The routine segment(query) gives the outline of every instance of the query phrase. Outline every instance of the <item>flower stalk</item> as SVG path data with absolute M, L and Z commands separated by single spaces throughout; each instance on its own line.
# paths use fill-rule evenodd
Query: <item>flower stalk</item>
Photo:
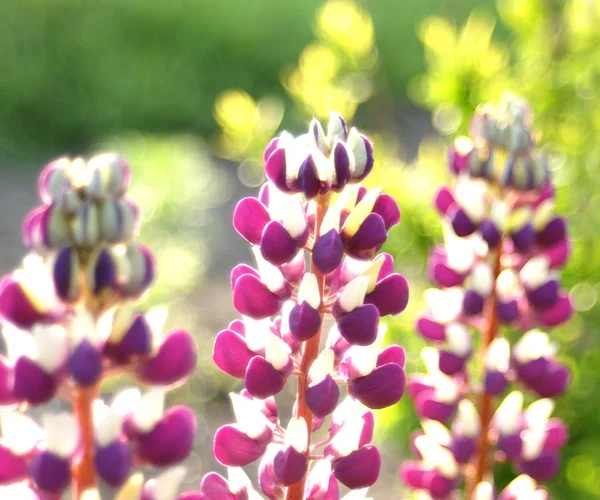
M 444 221 L 445 246 L 432 249 L 427 272 L 438 288 L 426 291 L 427 312 L 417 320 L 417 332 L 432 345 L 421 352 L 428 373 L 412 375 L 407 386 L 423 428 L 414 434 L 413 443 L 417 460 L 403 463 L 399 473 L 406 486 L 437 499 L 454 495 L 464 486 L 467 500 L 507 500 L 512 498 L 547 497 L 547 491 L 537 483 L 551 479 L 560 469 L 560 450 L 567 440 L 567 431 L 561 420 L 551 417 L 555 399 L 564 393 L 569 384 L 569 370 L 556 359 L 557 347 L 540 328 L 550 328 L 569 320 L 573 310 L 568 296 L 560 288 L 558 270 L 568 258 L 569 246 L 565 220 L 554 214 L 554 192 L 545 158 L 539 153 L 528 103 L 509 95 L 497 106 L 480 106 L 471 122 L 470 137 L 459 137 L 449 150 L 449 168 L 455 179 L 451 186 L 439 189 L 434 202 Z M 496 461 L 509 461 L 519 475 L 505 490 L 498 492 L 492 480 Z M 473 354 L 473 337 L 479 337 L 479 363 L 468 364 Z M 541 398 L 524 407 L 525 391 Z M 510 383 L 518 387 L 506 395 Z

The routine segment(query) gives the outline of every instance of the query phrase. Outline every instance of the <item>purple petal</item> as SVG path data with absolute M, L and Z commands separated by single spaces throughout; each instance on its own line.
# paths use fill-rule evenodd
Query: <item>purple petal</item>
M 434 498 L 446 498 L 456 486 L 452 480 L 443 476 L 435 470 L 431 470 L 424 473 L 423 481 L 425 489 L 429 490 L 431 494 Z
M 432 390 L 424 390 L 417 395 L 415 399 L 415 408 L 418 415 L 422 418 L 427 418 L 438 421 L 444 422 L 451 418 L 455 409 L 455 405 L 442 402 L 435 399 L 435 392 Z
M 20 284 L 8 275 L 0 280 L 0 319 L 11 323 L 21 329 L 29 330 L 34 323 L 41 322 L 45 319 L 45 315 L 37 311 Z
M 529 382 L 530 387 L 538 393 L 542 397 L 556 398 L 565 392 L 570 383 L 571 376 L 568 368 L 553 360 L 547 364 L 546 370 L 540 378 L 533 380 Z
M 157 354 L 141 366 L 138 372 L 140 379 L 146 383 L 154 385 L 169 385 L 181 382 L 191 374 L 196 366 L 197 355 L 195 342 L 190 334 L 182 330 L 177 330 L 168 334 L 160 346 Z
M 300 250 L 297 254 L 292 260 L 291 262 L 285 264 L 281 267 L 281 271 L 284 278 L 286 282 L 290 283 L 294 283 L 299 282 L 304 274 L 306 269 L 305 254 L 303 250 Z
M 341 142 L 336 142 L 333 153 L 333 160 L 335 172 L 335 181 L 331 188 L 338 193 L 342 190 L 350 178 L 350 154 L 345 144 Z
M 378 331 L 379 319 L 379 312 L 376 306 L 369 304 L 364 304 L 350 312 L 342 315 L 337 318 L 337 326 L 340 333 L 351 344 L 364 346 L 370 345 L 376 340 Z
M 284 148 L 276 148 L 269 156 L 265 163 L 265 173 L 268 179 L 281 191 L 287 193 L 291 192 L 287 185 L 286 178 L 286 152 Z
M 260 242 L 261 253 L 264 258 L 273 265 L 278 266 L 291 261 L 299 251 L 298 247 L 296 242 L 280 222 L 276 221 L 271 221 L 264 228 Z
M 513 299 L 505 302 L 498 301 L 497 307 L 496 311 L 499 319 L 506 324 L 510 323 L 516 319 L 519 315 L 519 311 L 518 304 L 517 300 Z
M 277 149 L 279 142 L 279 137 L 275 137 L 268 143 L 263 154 L 263 159 L 265 163 L 266 163 L 271 154 Z
M 373 209 L 373 213 L 379 214 L 383 219 L 387 230 L 395 226 L 400 222 L 401 216 L 400 210 L 396 201 L 390 195 L 384 194 L 380 194 L 375 203 Z
M 258 199 L 252 197 L 248 197 L 239 201 L 234 209 L 233 220 L 234 227 L 241 236 L 249 242 L 255 245 L 260 244 L 264 227 L 270 222 L 270 216 L 268 210 Z
M 473 289 L 469 289 L 465 291 L 463 302 L 463 311 L 465 315 L 471 316 L 480 314 L 483 310 L 485 303 L 485 298 L 483 297 Z
M 367 445 L 353 452 L 345 457 L 334 460 L 332 464 L 332 472 L 339 481 L 350 489 L 359 489 L 368 487 L 374 484 L 378 478 L 381 465 L 381 457 L 377 448 L 372 445 Z
M 262 492 L 271 500 L 279 500 L 283 498 L 285 494 L 284 489 L 275 475 L 273 462 L 274 456 L 272 453 L 266 453 L 263 457 L 259 465 L 258 477 L 259 479 L 259 485 Z
M 48 493 L 59 494 L 67 488 L 70 482 L 71 477 L 70 462 L 47 451 L 43 451 L 36 456 L 31 463 L 30 474 L 33 481 L 38 488 Z
M 312 480 L 311 476 L 309 476 L 306 487 L 305 498 L 307 500 L 339 500 L 340 496 L 338 483 L 334 475 L 330 474 L 326 483 L 320 478 L 316 481 Z
M 413 400 L 417 398 L 422 392 L 427 391 L 433 391 L 433 386 L 426 380 L 422 374 L 414 374 L 416 375 L 411 375 L 407 383 L 407 387 L 409 394 Z
M 281 484 L 285 486 L 289 486 L 301 480 L 304 476 L 307 470 L 308 465 L 306 456 L 293 448 L 290 445 L 287 449 L 279 451 L 275 456 L 273 464 L 274 466 L 274 471 Z
M 243 467 L 255 461 L 262 456 L 266 449 L 266 444 L 261 444 L 256 440 L 252 439 L 236 427 L 231 425 L 227 425 L 219 428 L 215 433 L 213 450 L 215 458 L 223 465 L 231 467 Z
M 525 252 L 535 243 L 536 237 L 535 231 L 532 225 L 528 223 L 514 233 L 511 234 L 511 238 L 516 249 L 520 252 Z
M 303 342 L 315 336 L 320 331 L 322 320 L 320 313 L 305 301 L 301 304 L 295 305 L 292 309 L 289 316 L 289 327 L 291 332 L 298 341 Z
M 175 465 L 187 457 L 192 450 L 196 429 L 196 417 L 190 408 L 182 406 L 176 406 L 168 410 L 153 429 L 148 433 L 139 437 L 137 445 L 136 452 L 141 459 L 155 466 L 165 467 Z
M 447 257 L 445 251 L 435 246 L 429 258 L 427 269 L 428 278 L 442 287 L 452 287 L 462 285 L 467 275 L 458 273 L 447 265 Z
M 547 360 L 542 357 L 534 360 L 529 361 L 523 364 L 515 363 L 516 371 L 520 379 L 528 383 L 542 376 L 542 375 L 546 370 Z
M 118 363 L 123 364 L 128 363 L 131 357 L 135 355 L 142 355 L 147 354 L 151 351 L 152 336 L 151 329 L 143 314 L 137 314 L 128 330 L 118 343 L 113 343 L 107 342 L 104 349 L 106 354 Z
M 566 221 L 560 217 L 556 217 L 551 220 L 541 232 L 537 234 L 537 243 L 544 247 L 549 247 L 566 240 L 567 236 Z
M 238 497 L 231 492 L 228 482 L 221 476 L 214 472 L 210 472 L 202 478 L 200 489 L 202 495 L 199 500 L 238 500 Z
M 393 363 L 389 363 L 376 368 L 368 375 L 352 380 L 349 384 L 348 393 L 369 408 L 374 409 L 379 409 L 388 407 L 398 402 L 404 394 L 406 379 L 404 370 L 400 365 Z
M 318 176 L 317 170 L 312 155 L 309 154 L 300 167 L 298 174 L 298 182 L 301 190 L 307 199 L 310 199 L 314 197 L 319 193 L 321 186 L 321 182 Z
M 426 470 L 422 462 L 406 461 L 401 466 L 399 472 L 400 478 L 405 485 L 412 489 L 424 489 L 424 475 Z
M 396 345 L 391 345 L 386 348 L 380 352 L 377 358 L 377 366 L 381 366 L 388 363 L 395 363 L 404 369 L 406 358 L 406 353 L 405 349 L 400 346 Z
M 461 371 L 464 367 L 465 363 L 465 358 L 459 356 L 446 350 L 440 350 L 439 359 L 439 370 L 447 375 L 454 375 Z
M 258 278 L 250 274 L 244 274 L 238 278 L 234 285 L 233 296 L 233 303 L 238 312 L 254 319 L 263 319 L 278 313 L 281 307 L 281 301 L 279 297 L 268 289 L 266 285 Z
M 332 229 L 325 234 L 318 237 L 313 247 L 312 254 L 312 261 L 322 274 L 328 274 L 337 268 L 341 263 L 344 251 L 343 241 L 340 235 L 335 229 Z
M 454 206 L 451 210 L 448 211 L 448 215 L 451 221 L 453 229 L 457 236 L 461 237 L 465 237 L 470 235 L 474 233 L 477 227 L 467 214 L 462 208 L 458 206 Z
M 26 457 L 21 456 L 14 454 L 12 450 L 0 443 L 0 485 L 10 484 L 25 479 L 28 471 L 28 467 Z
M 47 373 L 32 360 L 22 356 L 16 361 L 15 368 L 14 386 L 13 391 L 15 398 L 21 401 L 26 401 L 33 405 L 36 405 L 48 402 L 53 397 L 57 387 L 57 380 L 55 376 Z
M 224 372 L 236 378 L 243 379 L 248 365 L 250 361 L 256 354 L 248 348 L 245 339 L 233 331 L 229 330 L 223 330 L 216 336 L 213 348 L 213 359 L 216 365 Z
M 8 364 L 6 359 L 0 356 L 0 406 L 6 406 L 11 405 L 17 402 L 13 392 L 14 368 Z
M 330 375 L 327 375 L 323 380 L 317 383 L 309 385 L 305 392 L 305 399 L 307 405 L 314 415 L 320 418 L 322 418 L 333 412 L 337 405 L 340 393 L 338 386 Z
M 552 279 L 533 290 L 527 290 L 527 297 L 532 306 L 539 310 L 547 309 L 553 306 L 558 299 L 560 284 L 558 279 Z
M 371 259 L 383 244 L 387 237 L 387 232 L 383 218 L 379 214 L 371 213 L 365 219 L 357 231 L 346 243 L 346 250 L 349 256 L 359 259 Z
M 244 380 L 246 388 L 251 395 L 256 398 L 263 399 L 281 392 L 285 385 L 286 377 L 261 356 L 255 356 L 250 362 L 246 371 Z
M 473 149 L 471 149 L 465 153 L 458 151 L 455 144 L 451 144 L 448 149 L 448 165 L 451 173 L 455 174 L 459 174 L 464 170 L 468 168 L 470 155 Z
M 112 288 L 116 283 L 116 273 L 117 275 L 116 265 L 109 251 L 105 249 L 103 249 L 98 256 L 94 264 L 94 283 L 93 290 L 96 295 L 104 288 Z
M 71 247 L 66 247 L 59 251 L 56 258 L 53 269 L 53 280 L 57 296 L 62 300 L 68 302 L 78 300 L 80 289 L 78 285 L 79 259 L 75 250 Z
M 456 205 L 456 201 L 452 192 L 449 188 L 444 186 L 437 191 L 435 198 L 435 206 L 440 213 L 440 214 L 445 215 Z
M 239 264 L 232 269 L 230 278 L 230 282 L 232 290 L 233 290 L 238 279 L 245 274 L 249 274 L 258 278 L 260 277 L 259 272 L 249 266 L 245 264 Z
M 122 485 L 129 476 L 133 461 L 133 457 L 131 449 L 128 443 L 123 440 L 118 440 L 102 448 L 96 449 L 95 456 L 95 465 L 98 473 L 107 483 L 113 487 L 118 487 Z
M 568 295 L 561 293 L 558 299 L 554 305 L 548 309 L 537 313 L 537 318 L 542 325 L 550 327 L 556 326 L 570 319 L 573 312 L 573 308 Z
M 482 237 L 487 243 L 489 248 L 495 248 L 500 241 L 502 235 L 499 230 L 494 223 L 490 220 L 486 220 L 480 225 L 479 229 Z
M 552 246 L 542 250 L 542 254 L 548 257 L 551 269 L 555 269 L 560 267 L 564 265 L 567 260 L 569 256 L 571 247 L 569 240 L 564 240 Z
M 95 347 L 85 338 L 74 350 L 68 362 L 70 373 L 76 383 L 84 387 L 89 387 L 95 384 L 99 379 L 102 373 L 102 356 L 99 350 Z
M 373 304 L 378 308 L 380 316 L 384 316 L 389 314 L 396 315 L 404 311 L 408 303 L 409 297 L 409 289 L 408 282 L 405 277 L 399 274 L 391 274 L 377 283 L 373 291 L 365 296 L 364 304 Z
M 493 371 L 487 371 L 485 378 L 485 392 L 491 395 L 495 395 L 496 396 L 501 394 L 505 391 L 507 386 L 507 381 L 504 373 Z
M 543 453 L 538 457 L 531 461 L 521 463 L 520 466 L 522 472 L 530 476 L 535 480 L 541 482 L 551 480 L 558 472 L 560 468 L 560 456 L 556 453 Z
M 522 440 L 518 434 L 513 434 L 509 435 L 500 435 L 496 445 L 497 449 L 505 453 L 506 456 L 509 461 L 513 461 L 520 456 L 522 448 Z
M 446 341 L 445 326 L 427 317 L 422 317 L 417 320 L 416 327 L 417 331 L 421 334 L 421 336 L 427 340 L 437 342 L 441 342 Z
M 21 228 L 24 245 L 29 249 L 41 246 L 42 244 L 41 223 L 44 213 L 48 208 L 45 206 L 39 206 L 30 211 L 25 218 Z
M 462 436 L 454 436 L 451 444 L 450 449 L 458 463 L 463 464 L 468 463 L 471 459 L 475 452 L 477 448 L 477 444 L 475 439 Z

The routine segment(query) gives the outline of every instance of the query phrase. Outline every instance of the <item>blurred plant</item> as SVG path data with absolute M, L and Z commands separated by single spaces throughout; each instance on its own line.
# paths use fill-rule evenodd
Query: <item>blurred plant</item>
M 46 166 L 39 177 L 39 194 L 43 204 L 29 213 L 23 225 L 24 241 L 32 252 L 23 260 L 23 267 L 0 280 L 0 318 L 9 356 L 0 358 L 0 392 L 2 439 L 0 446 L 0 485 L 18 483 L 4 491 L 13 498 L 59 498 L 71 484 L 73 498 L 97 498 L 98 477 L 117 490 L 115 499 L 146 498 L 158 500 L 174 497 L 185 472 L 178 466 L 144 485 L 142 474 L 130 475 L 133 465 L 175 466 L 190 454 L 196 430 L 195 414 L 187 407 L 176 406 L 162 414 L 166 390 L 184 382 L 196 366 L 196 349 L 191 335 L 179 329 L 163 335 L 164 311 L 158 310 L 145 314 L 135 313 L 135 303 L 148 289 L 155 276 L 155 260 L 149 249 L 133 240 L 139 224 L 139 209 L 126 195 L 130 178 L 129 166 L 119 157 L 104 153 L 88 160 L 60 158 Z M 108 378 L 123 372 L 150 388 L 143 394 L 133 387 L 116 394 L 108 406 L 100 399 L 101 385 Z M 56 399 L 71 405 L 73 412 L 45 412 L 42 417 L 43 429 L 23 412 Z
M 391 228 L 400 222 L 400 212 L 394 200 L 377 189 L 368 190 L 356 184 L 369 175 L 373 165 L 372 143 L 354 128 L 348 131 L 345 120 L 332 113 L 326 135 L 316 118 L 311 122 L 308 133 L 296 138 L 285 132 L 270 142 L 265 151 L 265 168 L 268 181 L 260 190 L 258 198 L 244 198 L 237 204 L 232 221 L 237 232 L 252 245 L 259 269 L 242 264 L 232 270 L 233 305 L 244 316 L 216 336 L 213 354 L 215 364 L 225 373 L 244 380 L 245 390 L 230 395 L 238 423 L 219 427 L 214 438 L 214 457 L 230 471 L 229 482 L 214 472 L 203 477 L 199 493 L 190 493 L 184 499 L 259 497 L 247 476 L 239 469 L 259 459 L 259 487 L 268 498 L 295 500 L 340 497 L 338 481 L 352 490 L 365 490 L 377 481 L 381 459 L 376 447 L 370 444 L 374 425 L 373 414 L 366 408 L 379 409 L 395 404 L 405 392 L 404 350 L 396 345 L 380 350 L 384 329 L 379 327 L 380 317 L 402 313 L 408 301 L 408 284 L 404 277 L 393 272 L 393 261 L 388 254 L 376 255 Z M 298 378 L 293 415 L 286 428 L 281 426 L 275 396 L 285 388 L 290 377 Z M 329 315 L 334 321 L 321 348 L 322 330 Z M 348 397 L 339 406 L 340 391 L 338 384 L 347 384 Z M 321 441 L 312 437 L 323 427 L 328 429 Z M 306 271 L 306 255 L 310 262 L 310 270 Z M 308 473 L 310 461 L 316 464 Z M 330 415 L 330 425 L 324 425 Z
M 466 499 L 486 500 L 495 498 L 494 462 L 511 462 L 519 472 L 529 475 L 508 487 L 498 498 L 508 499 L 532 490 L 541 491 L 534 482 L 550 480 L 558 471 L 560 462 L 558 451 L 566 443 L 567 430 L 560 419 L 549 419 L 554 406 L 552 399 L 563 394 L 570 379 L 568 369 L 555 359 L 556 347 L 546 334 L 534 327 L 553 327 L 567 321 L 572 313 L 570 299 L 560 288 L 557 271 L 566 261 L 569 248 L 565 220 L 554 215 L 553 191 L 544 157 L 538 151 L 531 125 L 532 113 L 525 102 L 509 96 L 496 108 L 485 106 L 478 109 L 471 123 L 470 138 L 459 137 L 449 151 L 449 168 L 456 177 L 454 187 L 442 187 L 435 198 L 436 207 L 447 223 L 444 247 L 433 247 L 427 273 L 440 288 L 426 291 L 427 313 L 418 320 L 417 329 L 422 336 L 438 348 L 424 348 L 422 354 L 428 373 L 410 378 L 409 389 L 424 430 L 414 435 L 413 443 L 420 462 L 405 462 L 401 469 L 402 480 L 411 488 L 428 491 L 435 498 L 448 496 L 466 479 Z M 543 397 L 523 410 L 523 393 L 513 391 L 497 406 L 510 381 Z M 474 350 L 471 333 L 478 332 L 479 351 L 473 362 L 468 365 Z M 443 426 L 454 417 L 451 431 Z
M 292 114 L 300 116 L 302 120 L 311 116 L 323 119 L 328 117 L 331 109 L 336 109 L 349 120 L 353 117 L 359 104 L 368 100 L 373 92 L 373 74 L 377 66 L 377 50 L 375 46 L 373 24 L 369 15 L 352 1 L 340 0 L 330 0 L 323 5 L 317 14 L 315 28 L 316 40 L 302 50 L 297 67 L 284 71 L 281 79 L 283 87 L 292 99 L 295 108 Z M 239 168 L 239 178 L 247 186 L 258 186 L 265 180 L 262 165 L 263 145 L 278 129 L 284 115 L 284 104 L 275 98 L 262 98 L 256 101 L 243 90 L 225 90 L 215 101 L 214 114 L 221 131 L 217 139 L 217 154 L 226 158 L 242 162 Z
M 436 48 L 426 47 L 428 67 L 424 79 L 419 78 L 411 95 L 432 109 L 434 116 L 445 116 L 445 110 L 462 110 L 462 117 L 468 116 L 481 99 L 497 99 L 504 90 L 516 90 L 527 98 L 536 112 L 536 126 L 544 139 L 544 149 L 555 181 L 557 209 L 570 217 L 572 256 L 563 274 L 564 282 L 572 288 L 571 297 L 578 313 L 567 327 L 557 329 L 555 333 L 567 347 L 565 360 L 573 370 L 574 386 L 558 405 L 561 414 L 569 424 L 571 437 L 564 453 L 566 465 L 552 487 L 558 497 L 596 498 L 600 492 L 597 476 L 600 465 L 600 455 L 594 444 L 600 437 L 596 423 L 600 408 L 600 386 L 597 382 L 600 345 L 595 334 L 600 324 L 600 316 L 596 307 L 599 292 L 596 277 L 600 272 L 600 253 L 596 246 L 597 228 L 600 224 L 598 205 L 600 151 L 597 138 L 600 133 L 600 100 L 598 94 L 600 75 L 600 32 L 595 28 L 600 22 L 600 4 L 584 0 L 563 1 L 547 0 L 503 0 L 498 2 L 498 12 L 508 31 L 510 43 L 502 48 L 494 41 L 489 43 L 508 54 L 507 65 L 493 76 L 493 83 L 473 66 L 461 81 L 460 92 L 440 94 L 429 91 L 440 86 L 458 72 L 460 61 L 445 65 L 440 55 L 443 51 L 442 42 L 431 42 Z M 451 133 L 453 127 L 440 126 L 438 119 L 433 122 L 443 134 Z M 467 123 L 463 118 L 457 129 L 464 131 Z M 487 43 L 485 39 L 475 41 L 474 46 Z M 421 86 L 418 81 L 426 81 L 428 85 Z

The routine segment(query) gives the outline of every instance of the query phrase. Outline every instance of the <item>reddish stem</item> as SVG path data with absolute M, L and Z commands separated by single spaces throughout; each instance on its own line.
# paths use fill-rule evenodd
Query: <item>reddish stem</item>
M 467 489 L 467 500 L 472 500 L 475 487 L 483 480 L 490 468 L 490 452 L 488 435 L 493 412 L 493 400 L 484 388 L 481 392 L 479 413 L 481 430 L 479 438 L 478 449 L 474 467 L 475 473 L 471 477 Z M 499 326 L 497 311 L 498 302 L 495 290 L 493 290 L 491 298 L 486 310 L 487 326 L 482 341 L 481 351 L 482 355 L 482 366 L 484 366 L 484 359 L 490 344 L 492 343 L 498 332 Z M 501 241 L 494 257 L 494 284 L 501 270 L 501 264 L 502 250 L 503 246 Z
M 305 419 L 308 430 L 308 438 L 306 456 L 310 459 L 311 432 L 313 421 L 313 414 L 306 404 L 305 393 L 308 386 L 308 373 L 312 364 L 318 356 L 321 338 L 322 326 L 316 335 L 309 340 L 305 342 L 304 347 L 298 380 L 296 417 Z M 318 237 L 321 225 L 326 212 L 329 201 L 329 196 L 324 196 L 316 199 L 316 207 L 314 227 L 314 241 Z M 315 274 L 317 280 L 321 302 L 319 309 L 321 318 L 321 325 L 323 321 L 324 312 L 323 314 L 325 295 L 325 277 L 319 272 L 311 257 L 310 268 L 310 272 Z M 302 479 L 287 489 L 286 500 L 302 500 L 304 492 L 307 475 L 306 472 Z
M 96 473 L 94 461 L 94 432 L 92 407 L 98 391 L 97 387 L 90 388 L 78 388 L 75 393 L 74 408 L 75 413 L 81 433 L 81 450 L 79 455 L 73 463 L 73 482 L 74 498 L 78 500 L 85 491 L 96 487 Z

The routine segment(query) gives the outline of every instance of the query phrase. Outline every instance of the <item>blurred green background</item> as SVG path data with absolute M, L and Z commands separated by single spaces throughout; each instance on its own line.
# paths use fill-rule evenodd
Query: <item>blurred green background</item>
M 578 310 L 573 320 L 552 333 L 561 346 L 561 359 L 573 369 L 573 389 L 559 401 L 556 413 L 568 422 L 572 436 L 563 454 L 563 469 L 550 486 L 555 499 L 600 498 L 600 353 L 598 306 L 600 259 L 597 228 L 600 222 L 600 2 L 596 0 L 375 0 L 368 1 L 186 0 L 98 0 L 92 3 L 69 0 L 1 0 L 0 5 L 0 268 L 4 273 L 17 264 L 21 251 L 18 222 L 35 201 L 35 175 L 42 163 L 60 154 L 74 155 L 109 149 L 122 153 L 134 168 L 133 196 L 141 203 L 145 225 L 141 236 L 158 252 L 159 282 L 149 301 L 172 305 L 171 323 L 188 325 L 201 344 L 199 368 L 194 380 L 171 397 L 192 402 L 202 420 L 196 453 L 190 460 L 188 486 L 195 486 L 202 473 L 214 466 L 209 445 L 214 428 L 230 417 L 225 393 L 235 385 L 211 366 L 210 349 L 214 335 L 236 316 L 230 302 L 228 271 L 239 260 L 250 261 L 250 252 L 230 226 L 232 205 L 262 182 L 260 158 L 265 144 L 282 127 L 300 134 L 311 115 L 324 119 L 333 108 L 374 138 L 377 164 L 371 183 L 381 183 L 399 201 L 404 221 L 392 233 L 385 249 L 395 256 L 398 270 L 411 278 L 412 300 L 407 312 L 391 322 L 391 335 L 409 350 L 408 372 L 421 369 L 418 353 L 423 344 L 413 332 L 413 321 L 422 308 L 421 292 L 428 286 L 423 273 L 429 246 L 440 238 L 440 225 L 431 208 L 431 195 L 446 180 L 445 148 L 452 136 L 465 132 L 469 116 L 481 101 L 496 100 L 508 89 L 530 99 L 558 189 L 558 210 L 569 218 L 574 254 L 562 275 Z M 405 457 L 409 433 L 418 425 L 408 397 L 398 405 L 378 415 L 383 424 L 378 438 L 388 437 L 381 484 L 373 490 L 375 498 L 403 497 L 395 470 Z M 496 479 L 503 485 L 513 473 L 499 467 Z

